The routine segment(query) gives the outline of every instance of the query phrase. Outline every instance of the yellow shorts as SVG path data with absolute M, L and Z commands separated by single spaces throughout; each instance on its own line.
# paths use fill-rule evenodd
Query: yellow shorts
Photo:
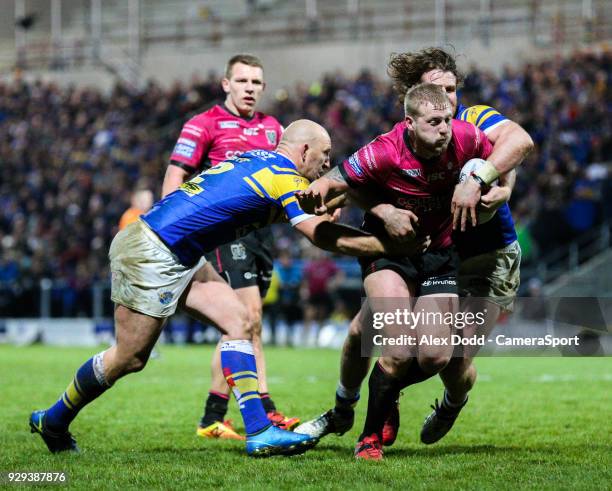
M 191 281 L 194 274 L 206 261 L 203 257 L 196 266 L 189 268 L 181 264 L 176 257 L 143 221 L 138 220 L 119 232 L 112 241 L 109 252 L 111 275 L 111 298 L 113 302 L 150 316 L 158 318 L 168 317 L 176 311 L 179 299 Z
M 512 311 L 514 301 L 520 285 L 520 274 L 521 248 L 516 240 L 505 247 L 494 251 L 469 258 L 460 262 L 457 279 L 460 295 L 486 298 L 500 306 L 507 311 Z

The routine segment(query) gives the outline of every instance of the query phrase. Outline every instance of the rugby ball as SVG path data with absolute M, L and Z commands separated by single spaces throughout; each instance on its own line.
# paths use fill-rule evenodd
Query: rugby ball
M 486 161 L 479 158 L 475 158 L 468 161 L 462 168 L 460 172 L 459 179 L 459 183 L 465 182 L 469 177 L 470 175 L 474 173 L 484 165 L 485 165 Z M 491 220 L 495 214 L 497 210 L 489 211 L 481 209 L 479 204 L 477 215 L 478 225 L 483 224 Z M 498 180 L 495 180 L 490 186 L 494 186 L 498 185 Z

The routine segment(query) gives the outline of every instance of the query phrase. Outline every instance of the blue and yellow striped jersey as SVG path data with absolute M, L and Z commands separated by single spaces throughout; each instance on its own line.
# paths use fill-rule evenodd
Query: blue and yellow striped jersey
M 294 226 L 311 217 L 300 208 L 294 194 L 309 187 L 309 181 L 298 173 L 295 165 L 287 158 L 277 153 L 263 150 L 254 150 L 223 162 L 199 174 L 157 203 L 142 218 L 185 266 L 194 266 L 203 254 L 212 250 L 220 245 L 237 239 L 256 229 L 264 227 L 272 223 L 287 220 Z
M 506 246 L 518 239 L 509 205 L 506 203 L 499 208 L 493 218 L 486 223 L 473 228 L 469 227 L 465 232 L 454 232 L 453 240 L 461 257 L 466 258 L 486 253 Z M 509 120 L 492 107 L 484 105 L 478 105 L 467 107 L 459 104 L 455 118 L 472 123 L 487 134 L 500 125 Z
M 492 107 L 484 105 L 478 105 L 467 107 L 459 104 L 455 117 L 460 120 L 472 123 L 480 129 L 486 134 L 502 123 L 503 123 L 509 120 Z

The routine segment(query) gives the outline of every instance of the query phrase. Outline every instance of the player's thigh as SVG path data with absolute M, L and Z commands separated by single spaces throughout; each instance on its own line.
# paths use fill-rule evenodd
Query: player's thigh
M 181 308 L 188 314 L 201 322 L 214 324 L 222 333 L 233 336 L 238 335 L 243 331 L 248 330 L 248 319 L 246 309 L 236 293 L 227 283 L 214 281 L 202 282 L 193 280 L 180 300 Z
M 462 260 L 458 270 L 458 287 L 461 295 L 486 299 L 490 302 L 496 304 L 504 311 L 512 311 L 514 299 L 517 294 L 520 283 L 520 274 L 521 252 L 520 245 L 516 241 L 500 249 Z
M 193 278 L 197 281 L 204 283 L 205 282 L 217 282 L 226 283 L 225 279 L 218 273 L 211 262 L 207 261 L 202 267 L 197 270 Z
M 369 308 L 370 322 L 366 322 L 366 327 L 372 326 L 372 329 L 367 329 L 370 333 L 366 342 L 374 345 L 374 336 L 382 334 L 383 339 L 399 339 L 404 335 L 410 335 L 410 326 L 403 322 L 403 318 L 392 315 L 398 311 L 411 311 L 411 305 L 415 294 L 416 286 L 397 271 L 390 269 L 383 269 L 370 273 L 364 278 L 364 288 L 367 298 L 367 310 Z M 406 364 L 415 354 L 413 347 L 395 343 L 383 344 L 382 354 L 389 365 L 400 366 Z M 380 327 L 374 330 L 373 320 L 384 321 Z
M 499 304 L 486 297 L 466 297 L 461 299 L 460 304 L 460 311 L 469 322 L 456 321 L 454 334 L 462 337 L 467 340 L 473 340 L 473 343 L 466 342 L 464 345 L 455 346 L 453 356 L 464 358 L 470 360 L 476 356 L 481 346 L 474 341 L 482 338 L 487 339 L 495 327 L 498 319 L 503 309 Z

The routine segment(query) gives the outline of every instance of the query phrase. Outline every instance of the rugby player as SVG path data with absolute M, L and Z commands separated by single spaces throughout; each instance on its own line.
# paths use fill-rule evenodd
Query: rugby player
M 265 88 L 263 65 L 257 57 L 246 54 L 238 54 L 228 60 L 222 84 L 226 97 L 223 103 L 193 117 L 183 127 L 168 165 L 162 188 L 162 196 L 168 195 L 194 174 L 209 166 L 213 167 L 230 157 L 255 149 L 274 150 L 282 133 L 282 126 L 274 117 L 255 111 Z M 272 235 L 264 228 L 228 244 L 224 244 L 207 254 L 207 264 L 195 277 L 196 281 L 224 280 L 234 289 L 246 308 L 253 335 L 253 345 L 258 369 L 260 390 L 263 403 L 269 418 L 274 424 L 284 429 L 291 429 L 299 423 L 299 419 L 287 417 L 278 411 L 268 391 L 266 368 L 261 335 L 262 327 L 262 300 L 266 295 L 272 275 Z M 211 364 L 211 384 L 204 407 L 204 413 L 197 427 L 197 435 L 208 438 L 245 439 L 233 429 L 230 421 L 223 421 L 227 412 L 230 390 L 221 371 L 219 344 L 213 356 Z M 202 289 L 204 297 L 214 296 L 214 285 L 204 285 Z
M 402 299 L 401 306 L 414 306 L 414 311 L 437 312 L 444 314 L 455 311 L 457 301 L 456 273 L 457 263 L 451 240 L 452 220 L 449 209 L 458 174 L 465 162 L 473 158 L 488 158 L 493 148 L 483 133 L 470 123 L 453 120 L 453 108 L 445 90 L 438 85 L 424 82 L 406 92 L 404 105 L 405 121 L 395 125 L 392 131 L 378 137 L 313 184 L 303 195 L 318 192 L 323 203 L 337 194 L 347 192 L 351 187 L 373 193 L 385 203 L 404 209 L 413 225 L 412 235 L 417 232 L 431 237 L 431 246 L 422 256 L 406 258 L 372 257 L 360 259 L 364 280 L 364 289 L 369 301 L 369 307 L 374 313 L 387 311 L 390 303 L 383 300 Z M 363 432 L 354 451 L 357 458 L 374 458 L 370 449 L 380 446 L 380 435 L 391 406 L 404 382 L 425 375 L 429 377 L 444 368 L 452 355 L 452 346 L 421 346 L 417 349 L 403 345 L 383 354 L 370 375 L 368 411 Z M 439 338 L 450 338 L 452 328 L 437 320 L 428 325 L 417 325 L 415 332 L 418 339 L 423 333 Z M 385 224 L 370 212 L 364 220 L 364 230 L 380 233 Z
M 276 152 L 257 150 L 229 160 L 195 177 L 155 204 L 149 212 L 117 234 L 110 247 L 111 297 L 115 305 L 116 344 L 86 361 L 78 370 L 73 380 L 57 402 L 46 410 L 34 411 L 30 417 L 31 432 L 40 434 L 51 452 L 79 450 L 69 431 L 69 425 L 83 407 L 97 398 L 123 376 L 143 369 L 167 318 L 174 313 L 178 305 L 194 316 L 214 322 L 224 335 L 221 347 L 221 362 L 224 375 L 238 402 L 247 433 L 246 450 L 249 455 L 260 456 L 300 453 L 314 445 L 318 439 L 277 428 L 267 418 L 258 390 L 257 371 L 251 338 L 251 324 L 235 292 L 226 283 L 216 282 L 214 297 L 204 298 L 199 290 L 202 283 L 190 281 L 206 261 L 202 254 L 270 223 L 287 220 L 313 243 L 328 250 L 354 255 L 390 252 L 375 236 L 304 213 L 293 196 L 295 192 L 304 189 L 328 167 L 331 142 L 326 130 L 312 121 L 301 120 L 291 124 L 284 133 Z M 216 304 L 214 309 L 206 309 L 206 304 Z
M 517 124 L 509 120 L 492 108 L 481 105 L 468 108 L 457 104 L 457 88 L 462 78 L 453 56 L 440 48 L 429 48 L 416 52 L 393 55 L 388 68 L 398 94 L 403 94 L 411 87 L 421 82 L 429 82 L 443 86 L 449 96 L 456 118 L 476 124 L 493 144 L 493 151 L 488 160 L 500 174 L 498 186 L 494 186 L 480 198 L 479 207 L 497 212 L 493 219 L 485 224 L 467 229 L 466 233 L 455 233 L 454 237 L 461 259 L 458 275 L 459 292 L 463 296 L 471 296 L 473 304 L 466 307 L 473 311 L 487 311 L 486 323 L 478 333 L 488 333 L 494 326 L 501 311 L 510 309 L 519 284 L 520 251 L 507 202 L 510 197 L 515 177 L 514 169 L 534 146 L 531 137 Z M 360 386 L 369 369 L 369 358 L 361 356 L 361 336 L 365 313 L 361 311 L 352 321 L 342 351 L 340 380 L 338 385 L 335 408 L 299 427 L 298 430 L 321 437 L 330 432 L 342 434 L 352 427 L 354 415 L 353 408 L 359 398 Z M 475 383 L 476 372 L 472 362 L 473 352 L 456 353 L 440 375 L 447 387 L 440 406 L 436 400 L 434 412 L 427 418 L 420 437 L 424 443 L 433 443 L 447 434 L 467 399 L 467 393 Z M 456 187 L 453 197 L 455 227 L 473 213 L 473 196 L 480 193 L 480 186 L 475 192 L 473 182 Z M 408 229 L 397 216 L 397 211 L 387 205 L 386 210 L 379 209 L 379 217 L 385 221 L 385 228 L 391 237 L 402 237 Z M 398 404 L 394 404 L 382 432 L 383 443 L 388 446 L 394 442 L 399 425 Z M 468 326 L 462 331 L 465 336 L 474 335 L 474 326 Z

